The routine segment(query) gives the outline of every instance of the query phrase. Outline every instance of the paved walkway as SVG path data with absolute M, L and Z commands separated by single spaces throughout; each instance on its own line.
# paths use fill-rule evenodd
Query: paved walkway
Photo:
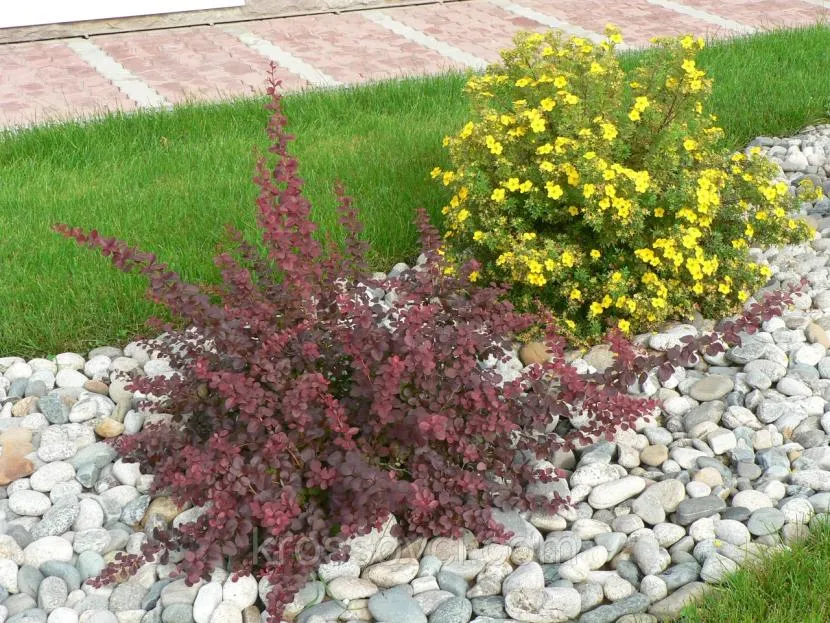
M 187 101 L 214 100 L 262 92 L 266 69 L 272 60 L 276 62 L 286 90 L 357 83 L 399 76 L 439 72 L 448 69 L 479 68 L 497 59 L 499 50 L 509 46 L 517 30 L 543 31 L 552 27 L 598 40 L 607 22 L 619 25 L 628 45 L 641 47 L 653 36 L 687 33 L 709 37 L 729 36 L 777 27 L 808 24 L 830 16 L 830 1 L 818 0 L 607 0 L 465 0 L 445 3 L 203 26 L 4 45 L 0 46 L 0 128 L 99 114 L 113 109 L 132 110 L 141 107 L 164 107 Z

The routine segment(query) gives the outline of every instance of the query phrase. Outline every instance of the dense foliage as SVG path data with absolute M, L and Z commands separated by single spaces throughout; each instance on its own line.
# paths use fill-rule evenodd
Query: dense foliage
M 716 146 L 722 132 L 705 108 L 712 84 L 694 60 L 704 41 L 690 36 L 654 39 L 654 49 L 627 78 L 614 49 L 622 40 L 616 28 L 607 27 L 608 39 L 597 45 L 576 36 L 563 41 L 561 33 L 519 33 L 515 48 L 502 53 L 503 62 L 467 82 L 474 116 L 455 136 L 446 139 L 454 169 L 432 173 L 455 193 L 445 210 L 447 256 L 460 263 L 473 256 L 482 265 L 472 278 L 510 283 L 511 297 L 520 309 L 530 308 L 538 298 L 560 321 L 573 338 L 593 339 L 613 326 L 627 333 L 650 329 L 669 318 L 687 317 L 694 309 L 711 319 L 736 311 L 769 277 L 768 267 L 750 261 L 748 247 L 803 241 L 813 233 L 806 223 L 792 216 L 798 203 L 785 182 L 775 182 L 776 167 L 754 149 L 733 155 Z M 800 192 L 802 200 L 820 193 L 807 184 Z
M 191 327 L 185 331 L 157 323 L 167 334 L 155 347 L 179 373 L 133 379 L 132 388 L 153 400 L 144 404 L 173 417 L 117 441 L 119 452 L 155 475 L 153 491 L 206 510 L 192 522 L 156 534 L 139 555 L 124 556 L 106 569 L 100 581 L 108 581 L 158 555 L 165 561 L 171 551 L 184 552 L 179 567 L 193 583 L 219 565 L 269 578 L 268 610 L 276 618 L 322 560 L 347 555 L 342 538 L 366 533 L 394 514 L 400 532 L 408 536 L 459 535 L 466 526 L 481 540 L 507 537 L 490 513 L 493 508 L 557 510 L 562 499 L 534 493 L 530 483 L 556 478 L 548 462 L 554 453 L 613 433 L 651 412 L 652 404 L 600 383 L 585 380 L 564 360 L 565 343 L 549 319 L 516 312 L 500 288 L 476 287 L 469 278 L 479 269 L 474 261 L 450 275 L 438 249 L 440 239 L 422 211 L 419 218 L 426 262 L 393 278 L 372 280 L 363 262 L 366 250 L 351 202 L 339 190 L 339 211 L 347 235 L 344 245 L 318 242 L 295 159 L 290 156 L 277 87 L 272 75 L 269 133 L 277 163 L 271 168 L 261 157 L 255 180 L 260 189 L 257 206 L 265 253 L 233 231 L 234 249 L 215 258 L 224 279 L 220 287 L 208 289 L 184 283 L 168 266 L 120 241 L 59 224 L 56 230 L 110 257 L 120 270 L 141 272 L 149 279 L 149 296 Z M 514 380 L 500 377 L 498 363 L 520 332 L 542 324 L 552 361 L 527 367 Z M 295 556 L 310 539 L 322 556 Z

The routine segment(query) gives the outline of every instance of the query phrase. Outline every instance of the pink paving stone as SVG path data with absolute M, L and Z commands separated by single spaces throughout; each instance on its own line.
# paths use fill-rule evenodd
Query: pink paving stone
M 513 37 L 517 31 L 529 31 L 546 32 L 549 28 L 531 19 L 518 16 L 482 0 L 474 0 L 466 2 L 456 2 L 437 5 L 423 5 L 385 9 L 384 12 L 394 19 L 485 60 L 491 62 L 500 61 L 499 51 L 513 46 Z
M 270 61 L 246 46 L 235 37 L 217 28 L 201 26 L 199 27 L 127 33 L 93 37 L 92 40 L 108 54 L 164 97 L 174 103 L 197 100 L 231 98 L 264 92 L 265 80 Z M 282 68 L 278 68 L 277 76 L 282 79 L 286 89 L 296 89 L 307 84 L 299 77 Z
M 451 69 L 461 69 L 462 66 L 371 21 L 359 13 L 345 13 L 339 15 L 327 14 L 253 22 L 246 25 L 250 32 L 271 42 L 342 83 L 355 83 L 399 77 L 441 72 Z
M 519 4 L 604 36 L 605 24 L 612 23 L 619 27 L 626 43 L 636 47 L 648 46 L 650 38 L 656 36 L 671 36 L 690 33 L 697 36 L 710 37 L 735 35 L 731 30 L 723 29 L 710 23 L 667 9 L 649 3 L 645 0 L 629 0 L 610 2 L 603 0 L 519 0 Z
M 762 29 L 769 29 L 786 26 L 794 26 L 815 23 L 821 16 L 830 17 L 830 11 L 819 6 L 797 0 L 730 0 L 726 3 L 722 0 L 681 0 L 684 5 L 698 9 L 750 26 Z
M 49 42 L 33 42 L 0 46 L 0 127 L 5 127 L 93 116 L 118 109 L 125 110 L 134 110 L 134 103 L 81 59 L 63 43 Z

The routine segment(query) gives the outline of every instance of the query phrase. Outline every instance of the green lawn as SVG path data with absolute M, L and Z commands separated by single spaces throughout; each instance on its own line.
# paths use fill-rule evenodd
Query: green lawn
M 187 106 L 170 112 L 110 117 L 99 122 L 39 128 L 0 138 L 0 223 L 4 286 L 0 291 L 0 355 L 36 356 L 70 350 L 82 352 L 101 344 L 120 344 L 141 330 L 144 318 L 157 310 L 143 299 L 143 279 L 119 273 L 104 259 L 51 232 L 51 224 L 60 221 L 114 235 L 159 255 L 190 280 L 211 281 L 218 277 L 211 258 L 226 221 L 254 236 L 253 145 L 264 147 L 267 113 L 259 100 L 204 106 Z M 417 255 L 413 211 L 424 205 L 437 221 L 446 190 L 428 179 L 431 168 L 448 164 L 440 139 L 462 126 L 467 113 L 462 88 L 464 76 L 447 76 L 384 83 L 358 88 L 293 95 L 284 98 L 291 131 L 298 135 L 296 150 L 317 221 L 326 229 L 333 221 L 332 181 L 342 178 L 362 215 L 371 244 L 373 267 L 380 269 Z M 830 27 L 814 27 L 719 43 L 704 50 L 698 63 L 716 80 L 711 105 L 726 133 L 728 146 L 738 149 L 757 134 L 789 135 L 806 124 L 825 119 L 830 105 L 830 72 L 817 70 L 830 65 Z M 627 69 L 639 62 L 641 52 L 624 56 Z
M 686 608 L 678 623 L 826 623 L 830 618 L 830 523 L 822 522 L 806 540 L 795 545 L 789 550 L 777 553 L 766 558 L 763 564 L 754 569 L 742 570 L 731 576 L 723 585 L 706 596 L 700 603 Z

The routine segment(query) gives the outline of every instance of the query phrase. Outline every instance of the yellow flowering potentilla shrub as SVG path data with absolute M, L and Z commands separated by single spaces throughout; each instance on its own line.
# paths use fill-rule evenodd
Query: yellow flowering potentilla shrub
M 799 201 L 821 193 L 809 185 L 793 197 L 786 182 L 775 182 L 776 167 L 755 149 L 747 156 L 715 147 L 723 133 L 705 107 L 712 84 L 694 60 L 704 41 L 690 36 L 654 39 L 654 53 L 628 76 L 621 68 L 613 48 L 623 40 L 614 26 L 607 27 L 607 40 L 597 44 L 575 36 L 565 40 L 559 32 L 517 34 L 515 49 L 502 52 L 502 62 L 466 83 L 474 115 L 456 136 L 445 138 L 453 169 L 434 169 L 431 174 L 455 193 L 444 210 L 446 226 L 445 255 L 456 265 L 474 257 L 482 266 L 472 276 L 477 280 L 511 284 L 511 295 L 520 308 L 531 308 L 538 302 L 558 316 L 563 329 L 579 340 L 592 340 L 613 326 L 630 333 L 651 329 L 664 320 L 688 317 L 695 310 L 712 319 L 737 310 L 770 276 L 768 268 L 751 262 L 747 248 L 802 241 L 814 235 L 807 224 L 793 215 Z

